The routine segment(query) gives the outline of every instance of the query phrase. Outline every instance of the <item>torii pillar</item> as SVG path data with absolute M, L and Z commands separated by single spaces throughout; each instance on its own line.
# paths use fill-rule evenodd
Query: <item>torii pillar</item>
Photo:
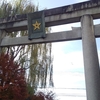
M 82 16 L 81 20 L 82 36 L 83 52 L 84 64 L 85 74 L 86 88 L 87 100 L 100 100 L 100 77 L 99 68 L 99 64 L 97 50 L 95 37 L 94 33 L 93 20 L 92 16 L 90 15 L 85 15 L 83 16 Z
M 4 30 L 0 30 L 0 44 L 1 46 L 2 39 L 6 36 L 6 32 Z M 2 51 L 2 47 L 0 47 L 0 55 Z

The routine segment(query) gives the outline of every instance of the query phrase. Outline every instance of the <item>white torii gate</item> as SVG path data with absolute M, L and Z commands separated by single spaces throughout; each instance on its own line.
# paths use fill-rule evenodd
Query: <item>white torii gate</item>
M 5 32 L 3 31 L 10 32 L 23 30 L 27 30 L 27 16 L 26 14 L 22 15 L 17 15 L 13 17 L 4 18 L 0 19 L 0 44 L 1 47 L 9 46 L 24 45 L 29 44 L 44 43 L 53 42 L 64 41 L 73 40 L 82 39 L 83 49 L 84 64 L 85 74 L 86 86 L 87 100 L 100 100 L 100 77 L 99 66 L 97 50 L 96 44 L 95 37 L 100 37 L 100 25 L 93 26 L 93 19 L 99 19 L 100 17 L 100 1 L 92 3 L 93 2 L 87 1 L 88 2 L 84 2 L 76 4 L 66 6 L 52 9 L 44 11 L 45 17 L 45 23 L 46 27 L 57 25 L 66 24 L 68 23 L 81 22 L 81 27 L 79 28 L 74 29 L 70 31 L 47 34 L 47 37 L 44 39 L 41 38 L 39 39 L 28 40 L 28 36 L 19 37 L 13 38 L 5 37 L 3 36 Z

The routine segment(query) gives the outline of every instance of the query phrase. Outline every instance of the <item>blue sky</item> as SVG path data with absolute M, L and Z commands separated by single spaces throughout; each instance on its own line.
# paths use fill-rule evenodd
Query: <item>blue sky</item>
M 33 0 L 36 2 L 34 3 L 39 3 L 40 10 L 41 9 L 47 8 L 48 9 L 58 7 L 67 5 L 71 4 L 85 1 L 90 1 L 88 0 Z

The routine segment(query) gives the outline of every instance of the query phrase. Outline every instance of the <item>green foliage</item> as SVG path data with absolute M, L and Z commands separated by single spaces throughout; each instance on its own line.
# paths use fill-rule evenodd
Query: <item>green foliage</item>
M 31 97 L 35 92 L 34 86 L 33 88 L 28 82 L 27 87 L 28 93 Z
M 31 1 L 27 0 L 14 0 L 10 2 L 12 3 L 8 2 L 8 4 L 6 0 L 1 0 L 3 1 L 0 1 L 1 2 L 0 7 L 0 16 L 1 18 L 4 17 L 14 16 L 20 14 L 25 14 L 31 12 L 37 11 L 38 10 L 38 6 L 35 6 Z

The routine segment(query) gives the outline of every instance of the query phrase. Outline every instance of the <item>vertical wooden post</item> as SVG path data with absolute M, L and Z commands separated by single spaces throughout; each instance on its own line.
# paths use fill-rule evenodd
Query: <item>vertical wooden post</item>
M 98 57 L 96 43 L 95 37 L 94 33 L 93 20 L 91 16 L 92 15 L 86 15 L 82 16 L 81 20 L 82 32 L 82 36 L 83 50 L 84 64 L 85 74 L 86 86 L 87 100 L 100 100 L 100 79 L 99 66 Z

